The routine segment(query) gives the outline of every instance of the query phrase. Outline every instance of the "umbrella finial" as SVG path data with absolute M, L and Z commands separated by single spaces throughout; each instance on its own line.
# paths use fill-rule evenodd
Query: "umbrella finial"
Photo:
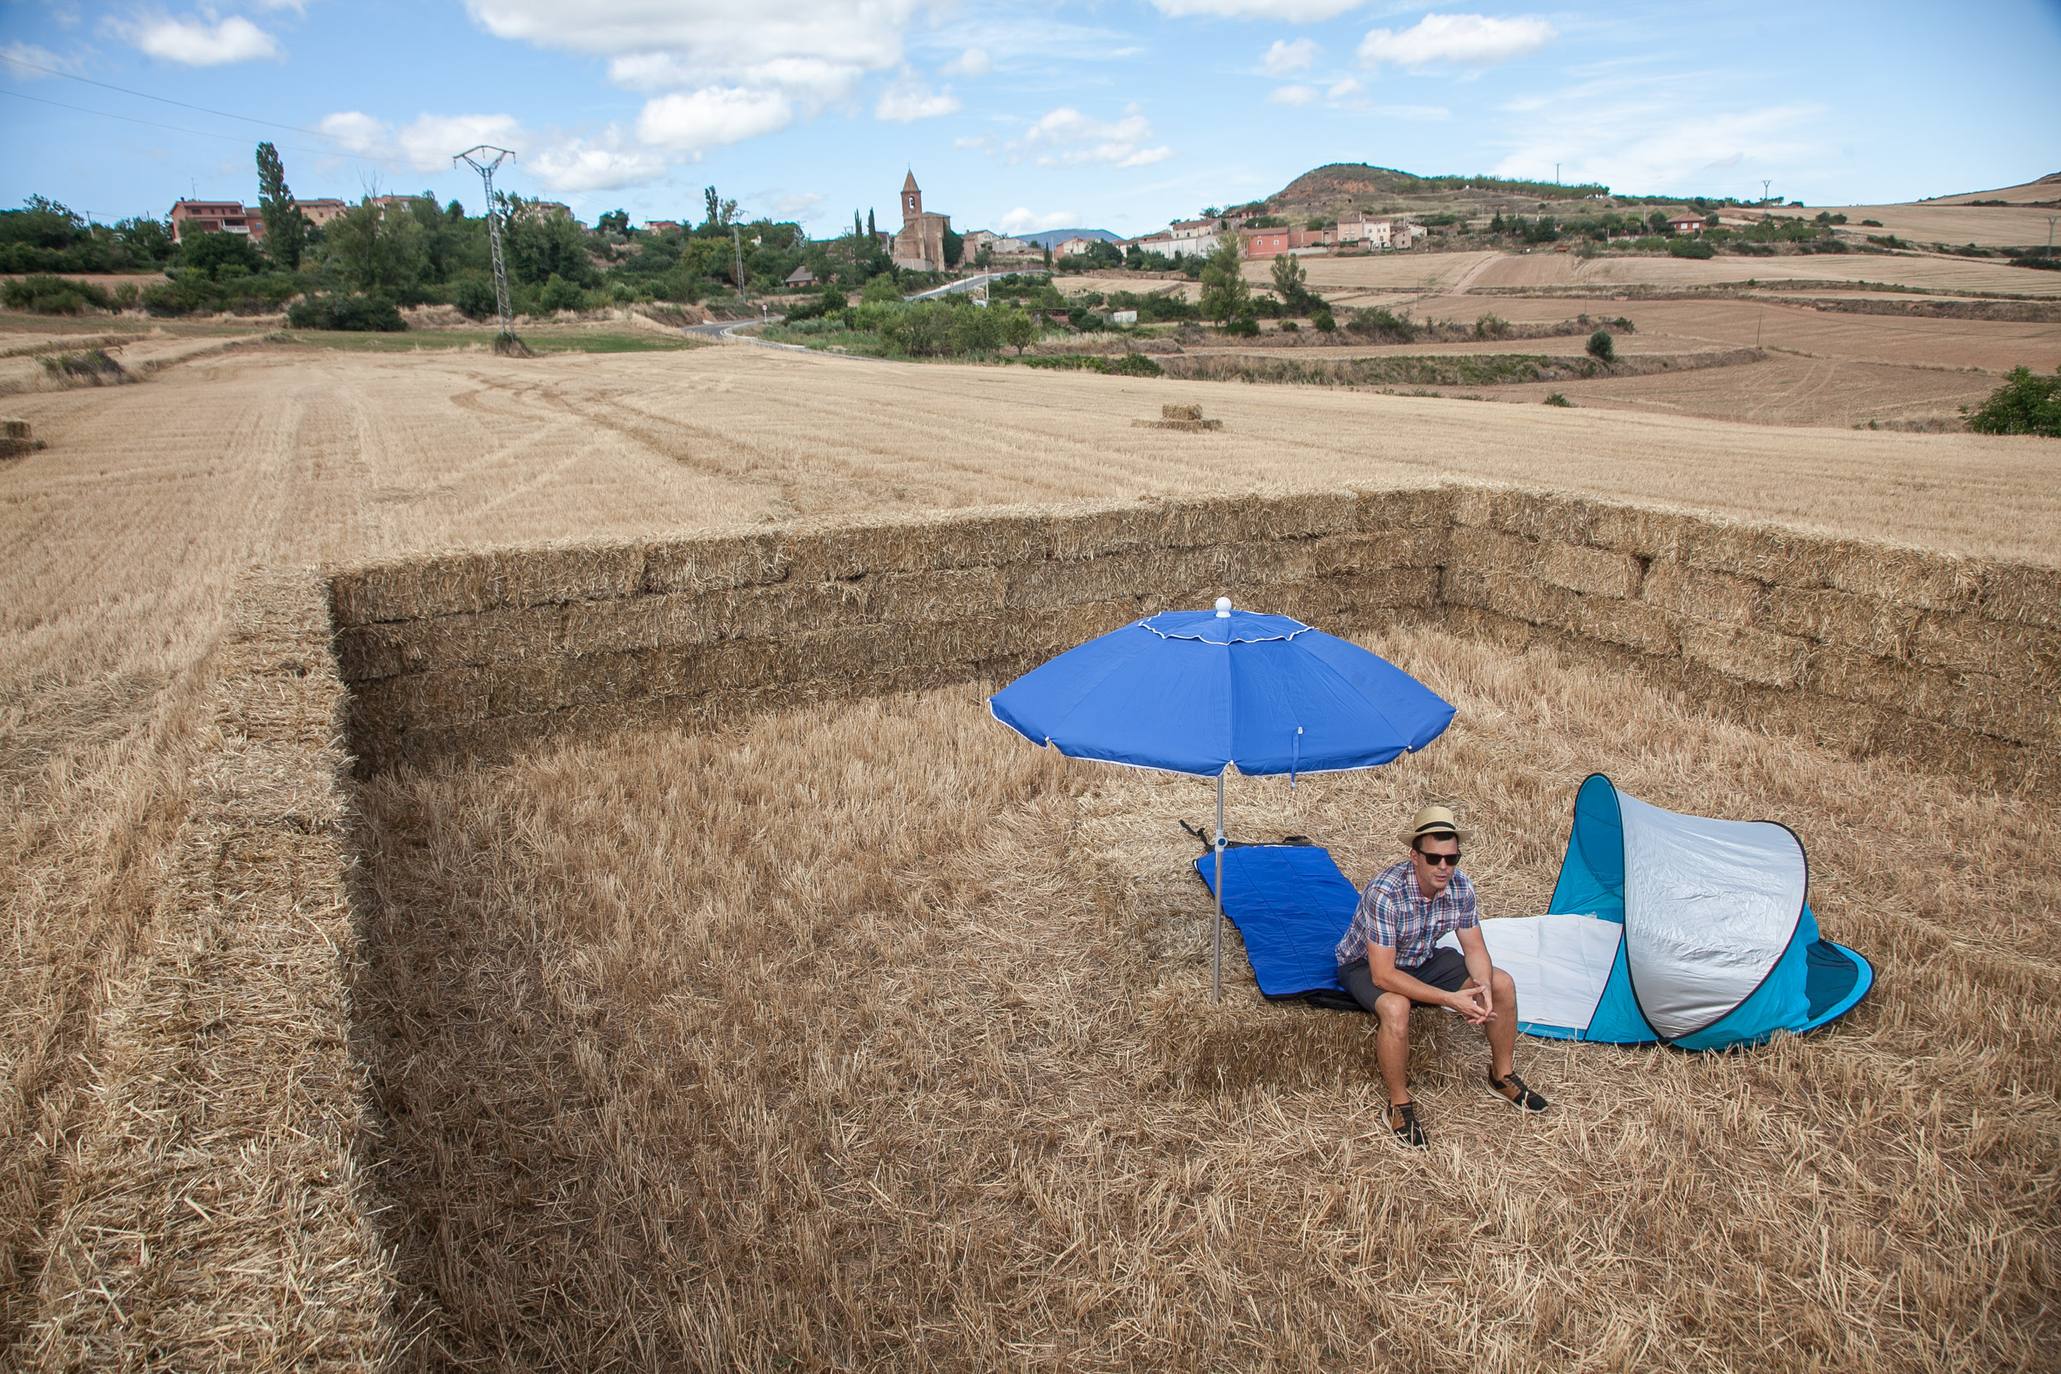
M 1227 596 L 1221 596 L 1215 600 L 1215 613 L 1217 618 L 1229 618 L 1232 610 L 1232 600 Z

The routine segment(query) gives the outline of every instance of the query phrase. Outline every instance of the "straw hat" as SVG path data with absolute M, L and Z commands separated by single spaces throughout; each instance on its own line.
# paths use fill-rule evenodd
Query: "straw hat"
M 1402 838 L 1413 847 L 1422 837 L 1449 838 L 1464 842 L 1465 836 L 1452 809 L 1441 804 L 1432 804 L 1421 808 Z

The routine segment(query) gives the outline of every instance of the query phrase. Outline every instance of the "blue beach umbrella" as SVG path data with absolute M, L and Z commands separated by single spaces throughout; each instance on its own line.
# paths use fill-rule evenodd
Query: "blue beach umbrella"
M 1067 650 L 991 696 L 992 715 L 1031 741 L 1074 757 L 1197 776 L 1217 778 L 1215 835 L 1217 914 L 1213 952 L 1213 996 L 1220 997 L 1225 777 L 1232 766 L 1245 775 L 1298 774 L 1376 767 L 1431 743 L 1453 719 L 1454 708 L 1405 672 L 1364 648 L 1287 617 L 1234 610 L 1228 598 L 1219 598 L 1214 611 L 1163 611 Z

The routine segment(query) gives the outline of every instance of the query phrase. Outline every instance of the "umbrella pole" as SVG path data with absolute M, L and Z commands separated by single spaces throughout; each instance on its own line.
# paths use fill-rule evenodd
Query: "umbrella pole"
M 1223 918 L 1223 866 L 1226 841 L 1224 825 L 1225 791 L 1225 772 L 1219 771 L 1216 785 L 1215 872 L 1216 918 L 1213 927 L 1213 1002 L 1221 1002 L 1221 957 Z

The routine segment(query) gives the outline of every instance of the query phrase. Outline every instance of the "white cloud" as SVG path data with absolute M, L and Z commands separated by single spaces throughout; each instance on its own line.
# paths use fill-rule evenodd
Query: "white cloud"
M 1115 121 L 1099 121 L 1070 106 L 1057 107 L 1035 121 L 1016 148 L 1031 153 L 1041 166 L 1102 162 L 1125 168 L 1145 166 L 1167 159 L 1173 150 L 1166 146 L 1145 146 L 1153 131 L 1137 105 L 1133 104 Z
M 151 57 L 191 66 L 213 66 L 262 59 L 284 59 L 285 53 L 274 37 L 245 18 L 236 15 L 210 24 L 205 18 L 179 19 L 168 17 L 117 23 L 113 29 L 138 49 Z
M 645 143 L 698 157 L 709 148 L 727 145 L 780 130 L 792 122 L 795 110 L 787 97 L 776 91 L 758 91 L 735 87 L 708 87 L 694 91 L 664 95 L 646 103 L 638 120 L 638 135 Z
M 1317 99 L 1318 93 L 1313 87 L 1306 85 L 1292 84 L 1275 88 L 1268 96 L 1269 102 L 1297 107 L 1309 105 Z
M 1823 150 L 1796 132 L 1822 120 L 1823 107 L 1800 105 L 1736 112 L 1704 111 L 1693 124 L 1669 120 L 1664 97 L 1653 100 L 1609 103 L 1559 100 L 1524 118 L 1521 135 L 1506 144 L 1512 151 L 1491 170 L 1496 176 L 1550 176 L 1554 162 L 1562 162 L 1562 178 L 1570 183 L 1597 182 L 1633 194 L 1738 190 L 1736 169 L 1745 164 L 1777 170 L 1820 154 Z
M 1175 17 L 1206 17 L 1272 20 L 1288 22 L 1313 22 L 1331 19 L 1359 6 L 1363 0 L 1151 0 L 1155 7 L 1163 13 Z
M 971 78 L 987 75 L 992 69 L 992 61 L 988 52 L 983 48 L 975 46 L 967 48 L 941 68 L 942 74 Z
M 422 115 L 400 130 L 395 139 L 395 152 L 414 170 L 426 172 L 451 169 L 453 156 L 466 149 L 482 144 L 514 148 L 524 141 L 520 124 L 513 116 L 502 114 L 463 114 L 447 116 Z
M 568 138 L 546 147 L 526 160 L 529 171 L 553 190 L 565 195 L 643 185 L 663 175 L 667 167 L 664 158 L 651 150 L 624 146 L 621 130 L 611 124 L 596 139 Z
M 1077 220 L 1076 212 L 1069 210 L 1039 213 L 1024 207 L 1017 207 L 1000 216 L 996 222 L 996 230 L 1006 236 L 1072 226 Z
M 787 58 L 804 57 L 873 70 L 894 66 L 902 59 L 902 32 L 922 5 L 921 0 L 862 0 L 858 3 L 811 5 L 787 10 L 735 5 L 724 0 L 614 0 L 604 5 L 568 5 L 559 0 L 466 0 L 471 17 L 495 36 L 552 48 L 599 54 L 676 54 L 694 64 L 700 79 L 708 81 L 712 68 L 731 76 L 736 68 Z
M 779 193 L 762 192 L 754 199 L 770 199 L 771 212 L 775 218 L 803 223 L 819 214 L 827 198 L 822 193 L 812 192 Z
M 1315 41 L 1305 38 L 1290 41 L 1275 40 L 1261 57 L 1261 69 L 1267 76 L 1282 77 L 1309 68 L 1315 61 L 1319 50 Z
M 52 72 L 62 72 L 70 70 L 75 65 L 47 49 L 26 42 L 14 41 L 0 47 L 0 58 L 7 58 L 7 65 L 0 69 L 7 75 L 20 80 L 44 79 Z M 33 70 L 46 67 L 49 71 Z
M 324 117 L 317 126 L 321 132 L 348 148 L 351 152 L 363 155 L 374 152 L 385 144 L 389 133 L 387 125 L 364 112 L 350 111 L 334 113 Z
M 1369 31 L 1358 48 L 1359 59 L 1369 67 L 1385 62 L 1412 68 L 1435 64 L 1490 65 L 1538 50 L 1556 35 L 1551 23 L 1537 18 L 1498 19 L 1475 14 L 1431 14 L 1425 15 L 1416 25 L 1401 32 L 1379 27 Z
M 995 150 L 993 142 L 988 136 L 960 136 L 953 139 L 951 146 L 956 150 L 991 153 Z
M 627 54 L 610 61 L 609 78 L 620 86 L 639 91 L 674 91 L 705 86 L 713 75 L 721 75 L 727 84 L 755 91 L 778 90 L 813 115 L 827 106 L 849 98 L 865 73 L 859 66 L 811 57 L 788 57 L 712 72 L 708 66 L 668 53 Z
M 924 87 L 911 72 L 905 70 L 900 78 L 882 93 L 875 107 L 875 117 L 885 121 L 906 123 L 954 114 L 961 108 L 961 103 L 951 92 L 949 87 L 933 92 Z
M 1327 99 L 1334 101 L 1344 101 L 1360 94 L 1363 90 L 1362 84 L 1355 78 L 1344 77 L 1331 84 L 1326 91 Z

